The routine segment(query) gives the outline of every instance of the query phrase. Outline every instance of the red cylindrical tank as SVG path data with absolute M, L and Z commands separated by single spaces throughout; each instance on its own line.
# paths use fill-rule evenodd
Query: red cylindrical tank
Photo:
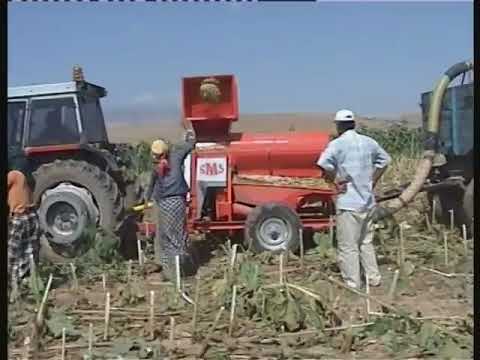
M 200 95 L 200 86 L 206 76 L 184 78 L 182 83 L 183 101 L 183 118 L 191 123 L 199 142 L 209 142 L 220 143 L 226 147 L 231 157 L 230 165 L 237 174 L 252 174 L 297 177 L 314 177 L 321 176 L 321 171 L 316 165 L 316 161 L 325 148 L 329 141 L 329 134 L 321 132 L 290 132 L 263 134 L 239 133 L 241 134 L 230 133 L 231 122 L 238 120 L 238 98 L 236 78 L 232 75 L 212 75 L 207 77 L 216 79 L 220 96 L 218 102 L 214 104 L 206 103 Z
M 329 141 L 329 134 L 320 132 L 311 133 L 291 132 L 284 132 L 286 133 L 254 134 L 245 133 L 239 134 L 232 134 L 232 140 L 227 148 L 231 158 L 230 166 L 239 174 L 252 174 L 295 177 L 314 177 L 321 176 L 321 171 L 316 165 L 318 158 L 326 147 Z

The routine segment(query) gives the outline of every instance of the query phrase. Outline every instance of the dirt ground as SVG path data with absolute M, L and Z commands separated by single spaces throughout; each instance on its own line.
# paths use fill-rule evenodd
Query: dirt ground
M 417 201 L 415 207 L 399 215 L 396 223 L 403 222 L 404 253 L 403 262 L 397 227 L 388 224 L 377 231 L 376 242 L 378 259 L 383 277 L 381 286 L 369 289 L 370 297 L 367 305 L 364 288 L 357 294 L 342 287 L 340 274 L 335 263 L 335 251 L 328 233 L 316 234 L 312 243 L 307 243 L 303 264 L 298 254 L 288 254 L 283 260 L 283 284 L 280 284 L 280 256 L 269 254 L 254 255 L 238 247 L 234 267 L 230 270 L 233 245 L 223 239 L 214 241 L 201 237 L 194 240 L 201 265 L 198 275 L 199 285 L 195 332 L 191 323 L 196 309 L 175 291 L 175 284 L 163 282 L 159 273 L 150 272 L 151 242 L 146 246 L 147 264 L 141 268 L 137 262 L 114 262 L 110 264 L 77 264 L 78 288 L 67 264 L 44 266 L 41 270 L 42 282 L 46 284 L 49 272 L 54 274 L 52 288 L 48 295 L 46 321 L 38 336 L 31 336 L 36 307 L 31 288 L 24 289 L 22 299 L 10 305 L 10 359 L 24 359 L 26 349 L 38 359 L 276 359 L 284 358 L 321 359 L 404 359 L 436 358 L 473 359 L 472 240 L 463 241 L 458 230 L 451 231 L 442 225 L 429 224 L 421 214 L 425 214 L 424 202 Z M 195 302 L 196 278 L 182 278 L 183 292 Z M 233 285 L 237 287 L 234 322 L 230 331 L 230 322 Z M 110 294 L 110 305 L 108 333 L 105 337 L 106 292 Z M 395 270 L 401 270 L 394 295 L 390 295 Z M 447 236 L 448 259 L 445 265 L 444 232 Z M 151 291 L 154 291 L 153 319 L 151 315 Z M 39 338 L 39 349 L 35 351 L 33 338 Z M 215 319 L 223 305 L 224 309 L 216 325 Z M 62 329 L 65 329 L 65 340 L 62 346 Z M 107 279 L 103 288 L 103 276 Z M 32 342 L 25 346 L 27 338 Z

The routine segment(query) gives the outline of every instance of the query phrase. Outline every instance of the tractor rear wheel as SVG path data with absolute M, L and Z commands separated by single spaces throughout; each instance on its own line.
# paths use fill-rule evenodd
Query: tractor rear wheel
M 468 185 L 465 191 L 460 188 L 447 189 L 433 193 L 428 193 L 428 198 L 431 210 L 433 207 L 433 203 L 435 200 L 435 219 L 440 223 L 446 225 L 450 225 L 450 218 L 451 214 L 449 210 L 453 210 L 454 216 L 455 226 L 461 229 L 462 225 L 466 224 L 469 234 L 473 229 L 473 224 L 472 220 L 473 216 L 473 179 Z
M 434 205 L 433 204 L 435 201 L 435 219 L 438 223 L 446 225 L 450 225 L 450 210 L 454 211 L 455 218 L 455 222 L 457 225 L 462 222 L 464 218 L 463 214 L 462 203 L 463 192 L 459 189 L 446 189 L 436 192 L 428 193 L 428 201 L 431 209 L 433 210 Z
M 41 165 L 34 174 L 36 184 L 34 194 L 34 200 L 39 206 L 38 212 L 43 233 L 41 241 L 41 257 L 54 262 L 65 262 L 86 252 L 94 243 L 85 244 L 85 234 L 89 227 L 94 227 L 98 225 L 106 229 L 115 230 L 119 223 L 123 210 L 122 197 L 117 185 L 110 175 L 95 166 L 84 161 L 68 160 L 55 160 L 54 162 Z
M 265 251 L 269 251 L 275 253 L 288 250 L 292 251 L 296 251 L 299 245 L 299 230 L 302 225 L 298 215 L 288 207 L 277 203 L 269 203 L 258 206 L 248 214 L 245 225 L 244 236 L 245 246 L 257 253 Z

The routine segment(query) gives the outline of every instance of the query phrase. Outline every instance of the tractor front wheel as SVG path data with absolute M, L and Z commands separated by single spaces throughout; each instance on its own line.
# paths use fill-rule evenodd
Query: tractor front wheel
M 35 201 L 39 206 L 39 218 L 43 233 L 41 241 L 41 257 L 54 262 L 65 262 L 83 254 L 94 244 L 86 242 L 89 228 L 94 228 L 99 225 L 104 229 L 115 230 L 119 222 L 123 209 L 122 197 L 116 183 L 111 177 L 96 166 L 83 161 L 69 160 L 55 160 L 54 162 L 41 165 L 34 174 L 36 184 L 34 194 Z M 96 240 L 95 234 L 92 241 Z
M 264 251 L 268 251 L 276 253 L 289 250 L 296 251 L 299 245 L 300 240 L 299 230 L 302 225 L 298 215 L 288 207 L 280 204 L 273 203 L 269 203 L 258 206 L 248 214 L 245 225 L 244 236 L 245 245 L 255 252 L 259 253 Z

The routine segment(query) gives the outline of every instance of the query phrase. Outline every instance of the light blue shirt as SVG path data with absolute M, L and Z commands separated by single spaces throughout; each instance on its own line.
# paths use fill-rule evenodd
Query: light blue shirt
M 361 211 L 367 211 L 375 206 L 375 196 L 373 190 L 373 175 L 375 170 L 383 168 L 389 164 L 391 160 L 390 156 L 386 152 L 375 140 L 367 136 L 359 134 L 354 130 L 348 130 L 334 140 L 330 142 L 325 150 L 317 161 L 317 165 L 323 169 L 336 174 L 337 179 L 348 180 L 346 192 L 337 196 L 336 203 L 336 208 L 340 210 Z

